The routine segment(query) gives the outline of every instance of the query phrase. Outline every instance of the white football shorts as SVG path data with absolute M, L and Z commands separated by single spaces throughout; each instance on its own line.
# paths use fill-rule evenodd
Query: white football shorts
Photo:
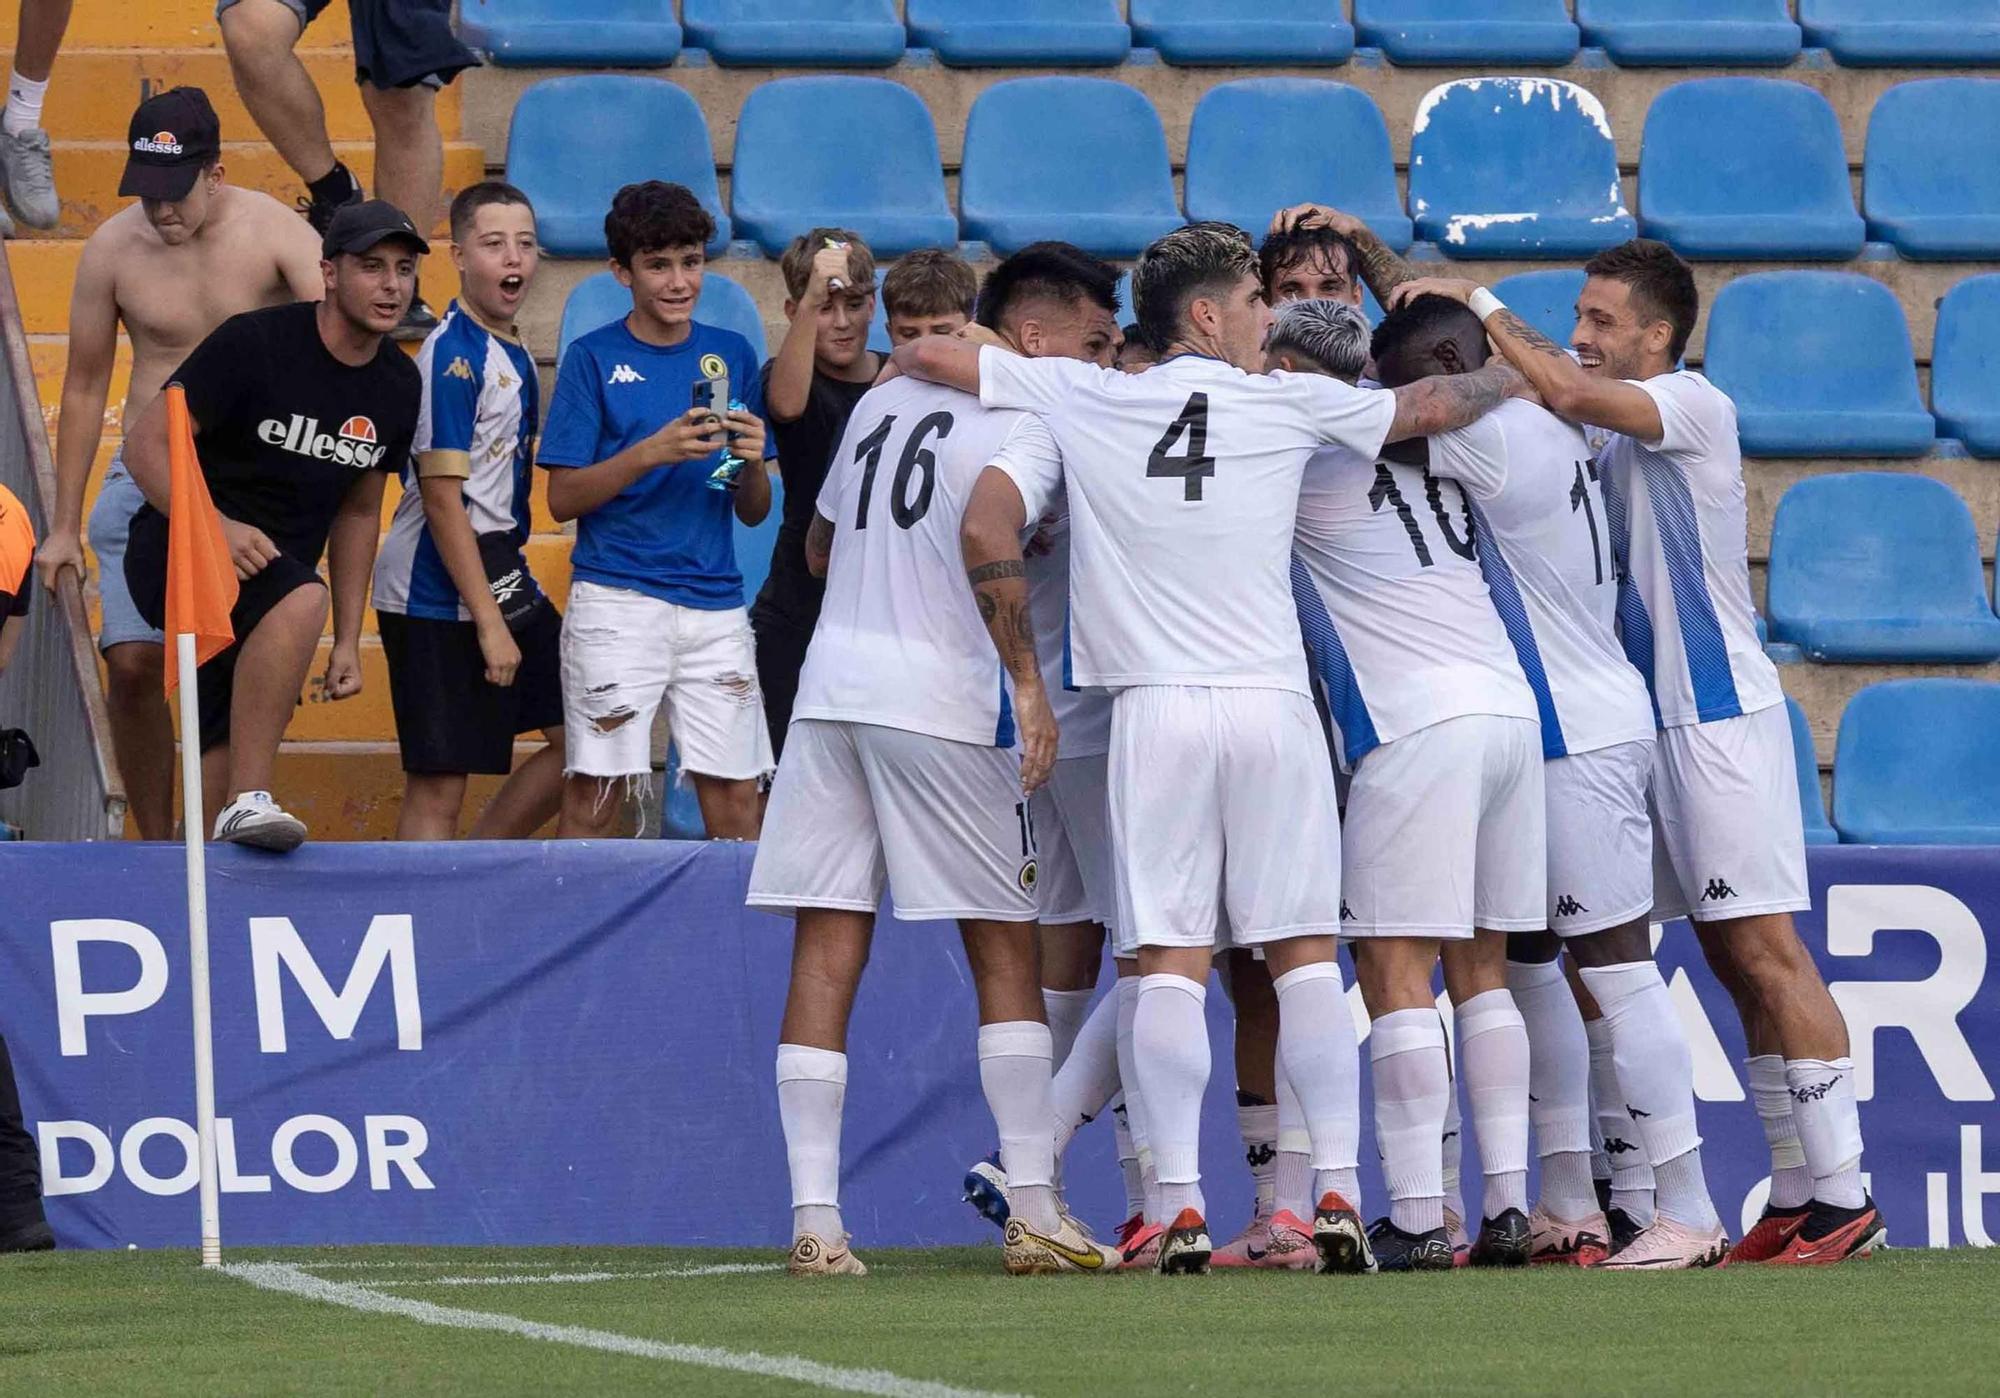
M 1058 759 L 1046 784 L 1032 795 L 1030 809 L 1038 853 L 1039 873 L 1037 888 L 1041 923 L 1048 925 L 1094 922 L 1109 927 L 1115 922 L 1116 893 L 1113 881 L 1107 785 L 1108 754 Z
M 887 880 L 897 917 L 906 921 L 974 918 L 1013 922 L 1036 922 L 1038 868 L 1031 817 L 1020 787 L 1019 757 L 1013 751 L 873 725 L 821 719 L 794 719 L 773 785 L 746 898 L 750 906 L 776 909 L 825 908 L 875 912 Z
M 1309 697 L 1284 690 L 1216 687 L 1145 686 L 1120 691 L 1114 699 L 1108 788 L 1117 906 L 1114 947 L 1124 957 L 1141 947 L 1250 946 L 1308 935 L 1339 934 L 1340 827 L 1326 739 Z
M 1654 741 L 1642 738 L 1545 762 L 1548 928 L 1560 936 L 1573 937 L 1617 927 L 1646 916 L 1653 903 L 1653 839 L 1647 797 L 1654 757 Z
M 1782 702 L 1749 714 L 1660 731 L 1654 756 L 1651 804 L 1654 827 L 1654 921 L 1689 916 L 1701 922 L 1809 909 L 1810 902 L 1793 744 L 1788 713 Z
M 1377 747 L 1362 757 L 1350 785 L 1344 828 L 1342 936 L 1469 939 L 1476 928 L 1494 931 L 1542 931 L 1547 921 L 1544 763 L 1539 725 L 1534 720 L 1490 715 L 1467 715 L 1436 723 Z

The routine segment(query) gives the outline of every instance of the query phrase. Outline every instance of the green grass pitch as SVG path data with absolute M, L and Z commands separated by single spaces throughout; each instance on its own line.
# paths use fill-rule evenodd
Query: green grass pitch
M 0 1258 L 0 1394 L 796 1394 L 845 1391 L 919 1398 L 985 1395 L 1464 1393 L 1708 1394 L 1939 1394 L 2000 1392 L 2000 1252 L 1898 1251 L 1823 1271 L 1743 1267 L 1699 1274 L 1625 1276 L 1564 1270 L 1361 1278 L 1234 1272 L 1194 1280 L 1135 1276 L 1011 1279 L 999 1274 L 997 1248 L 869 1252 L 870 1278 L 791 1281 L 770 1252 L 609 1248 L 519 1249 L 351 1248 L 233 1251 L 230 1274 L 203 1273 L 188 1252 L 62 1253 Z

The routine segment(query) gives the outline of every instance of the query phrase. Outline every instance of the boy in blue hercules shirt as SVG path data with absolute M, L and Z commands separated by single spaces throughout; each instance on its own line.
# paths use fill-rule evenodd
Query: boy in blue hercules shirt
M 679 185 L 650 180 L 621 188 L 604 223 L 614 273 L 632 291 L 632 313 L 575 340 L 562 364 L 537 459 L 549 472 L 549 506 L 556 519 L 579 521 L 561 655 L 568 759 L 558 836 L 602 838 L 612 833 L 621 809 L 617 789 L 650 776 L 649 729 L 662 702 L 711 838 L 756 839 L 760 823 L 757 782 L 774 768 L 733 536 L 732 517 L 755 526 L 771 509 L 757 356 L 742 335 L 692 320 L 715 223 L 689 190 Z M 697 389 L 724 378 L 737 407 L 697 404 Z

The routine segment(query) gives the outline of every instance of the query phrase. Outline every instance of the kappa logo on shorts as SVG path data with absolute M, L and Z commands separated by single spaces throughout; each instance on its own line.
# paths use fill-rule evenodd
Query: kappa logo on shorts
M 646 382 L 645 378 L 630 366 L 620 362 L 614 368 L 606 383 L 612 385 Z
M 1025 893 L 1033 894 L 1037 886 L 1039 876 L 1037 860 L 1029 858 L 1021 866 L 1017 875 L 1017 885 Z
M 1344 898 L 1340 902 L 1339 916 L 1342 921 L 1348 921 L 1355 920 L 1355 916 Z
M 138 152 L 177 156 L 184 153 L 184 148 L 175 135 L 169 131 L 162 130 L 149 137 L 141 137 L 133 141 L 132 148 Z
M 1637 1150 L 1637 1146 L 1620 1138 L 1613 1137 L 1605 1139 L 1604 1146 L 1607 1155 L 1616 1155 Z
M 1554 911 L 1557 917 L 1573 917 L 1591 911 L 1573 896 L 1564 893 L 1557 901 Z
M 1837 1083 L 1842 1080 L 1843 1074 L 1838 1074 L 1822 1083 L 1812 1084 L 1802 1087 L 1789 1087 L 1788 1091 L 1793 1100 L 1798 1102 L 1819 1101 L 1823 1100 Z
M 1702 901 L 1717 901 L 1739 896 L 1736 891 L 1724 879 L 1717 877 L 1709 880 L 1702 896 Z
M 1273 1163 L 1276 1155 L 1275 1144 L 1271 1142 L 1259 1142 L 1246 1150 L 1246 1161 L 1250 1168 L 1254 1169 Z
M 445 376 L 471 381 L 474 377 L 469 361 L 463 356 L 458 356 L 453 359 L 445 372 Z

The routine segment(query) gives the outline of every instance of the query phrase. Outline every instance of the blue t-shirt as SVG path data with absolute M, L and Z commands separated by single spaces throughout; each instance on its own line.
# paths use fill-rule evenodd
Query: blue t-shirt
M 692 386 L 718 358 L 728 374 L 732 395 L 761 417 L 763 413 L 758 362 L 747 340 L 736 332 L 695 322 L 687 339 L 674 346 L 652 346 L 633 336 L 622 318 L 574 340 L 562 363 L 536 461 L 545 468 L 592 467 L 644 439 L 692 406 Z M 580 517 L 572 559 L 572 578 L 635 591 L 676 605 L 720 611 L 745 605 L 733 542 L 734 494 L 708 487 L 707 480 L 720 461 L 719 454 L 654 469 L 595 510 Z M 767 457 L 776 449 L 767 435 Z

